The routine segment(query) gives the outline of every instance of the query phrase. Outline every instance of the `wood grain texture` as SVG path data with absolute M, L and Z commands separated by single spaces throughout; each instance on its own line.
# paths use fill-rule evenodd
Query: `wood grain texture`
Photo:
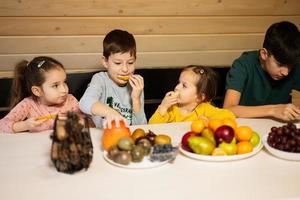
M 214 51 L 187 51 L 165 52 L 153 52 L 137 53 L 137 61 L 136 68 L 180 68 L 192 64 L 197 64 L 201 65 L 217 67 L 230 66 L 233 60 L 239 56 L 243 52 L 239 50 L 223 51 L 212 50 Z M 41 54 L 44 55 L 50 56 L 60 61 L 65 66 L 67 70 L 72 71 L 80 72 L 81 71 L 95 71 L 103 68 L 100 63 L 100 55 L 97 53 L 71 53 L 69 54 Z M 8 72 L 13 71 L 15 65 L 20 61 L 24 59 L 26 60 L 30 60 L 34 57 L 40 55 L 36 54 L 11 54 L 7 55 L 0 55 L 0 60 L 2 61 L 0 64 L 0 77 L 2 71 L 2 77 L 10 73 Z
M 219 50 L 243 50 L 257 48 L 261 46 L 263 40 L 264 34 L 195 34 L 191 35 L 134 35 L 137 43 L 137 52 L 153 52 L 186 51 L 196 51 Z M 36 54 L 49 53 L 102 53 L 102 43 L 105 36 L 0 36 L 0 54 Z
M 188 16 L 204 16 L 208 15 L 223 16 L 256 15 L 298 15 L 300 10 L 299 0 L 225 0 L 190 0 L 186 1 L 180 0 L 171 0 L 167 1 L 163 0 L 153 0 L 149 1 L 133 0 L 117 0 L 113 1 L 109 0 L 84 0 L 86 1 L 78 0 L 38 0 L 1 0 L 0 12 L 0 16 L 172 16 L 177 16 L 181 15 Z
M 186 17 L 20 17 L 0 17 L 0 36 L 45 36 L 54 35 L 58 36 L 63 35 L 104 35 L 115 28 L 127 30 L 135 35 L 179 34 L 212 34 L 247 33 L 263 33 L 272 23 L 285 20 L 291 21 L 298 25 L 300 24 L 300 16 L 245 16 L 203 17 L 196 16 L 192 17 L 184 16 Z

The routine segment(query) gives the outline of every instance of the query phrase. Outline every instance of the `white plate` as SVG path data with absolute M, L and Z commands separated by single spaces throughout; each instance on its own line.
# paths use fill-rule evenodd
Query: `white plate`
M 264 134 L 262 139 L 263 141 L 263 143 L 266 149 L 273 155 L 277 157 L 282 159 L 296 161 L 300 161 L 300 153 L 284 152 L 286 151 L 279 150 L 272 147 L 267 143 L 268 134 Z
M 158 167 L 164 165 L 170 161 L 171 160 L 167 160 L 162 162 L 155 161 L 157 162 L 152 162 L 149 160 L 149 156 L 144 157 L 144 158 L 142 162 L 136 163 L 132 162 L 127 165 L 123 165 L 115 162 L 113 160 L 109 159 L 107 155 L 108 155 L 107 151 L 104 151 L 103 154 L 104 159 L 109 163 L 118 167 L 130 169 L 142 169 L 153 168 Z
M 254 148 L 252 152 L 244 154 L 234 155 L 217 156 L 207 155 L 202 155 L 194 153 L 189 152 L 185 150 L 180 146 L 179 150 L 186 156 L 197 160 L 209 161 L 218 162 L 230 161 L 239 160 L 243 159 L 248 158 L 256 154 L 262 149 L 263 145 L 261 141 L 260 142 L 255 148 Z

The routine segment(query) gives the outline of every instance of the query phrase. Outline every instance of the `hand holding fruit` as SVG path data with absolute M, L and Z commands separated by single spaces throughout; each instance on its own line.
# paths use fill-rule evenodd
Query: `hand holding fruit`
M 143 77 L 137 74 L 132 74 L 134 75 L 130 76 L 129 83 L 131 85 L 132 89 L 131 98 L 134 99 L 140 99 L 140 97 L 143 91 L 144 85 L 144 81 Z
M 120 121 L 123 121 L 125 126 L 127 127 L 128 125 L 126 119 L 124 119 L 124 117 L 119 113 L 115 110 L 111 108 L 107 109 L 104 117 L 106 118 L 103 121 L 102 125 L 105 130 L 106 128 L 110 129 L 112 128 L 112 124 L 113 120 L 115 122 L 115 126 L 118 127 L 120 126 Z
M 171 106 L 177 103 L 178 99 L 177 100 L 178 96 L 178 92 L 170 91 L 171 92 L 167 92 L 161 103 L 159 107 L 160 114 L 163 115 L 164 115 Z

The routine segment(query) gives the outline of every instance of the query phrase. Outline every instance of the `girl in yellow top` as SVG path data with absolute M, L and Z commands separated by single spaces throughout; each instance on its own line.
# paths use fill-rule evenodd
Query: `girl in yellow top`
M 216 119 L 231 118 L 235 119 L 234 114 L 230 111 L 225 109 L 221 109 L 214 106 L 210 104 L 211 100 L 216 94 L 217 83 L 216 79 L 216 75 L 214 71 L 210 68 L 201 66 L 191 65 L 183 69 L 181 73 L 179 78 L 179 82 L 175 88 L 175 92 L 173 91 L 168 92 L 155 112 L 149 120 L 149 124 L 160 123 L 178 122 L 191 121 L 201 118 Z

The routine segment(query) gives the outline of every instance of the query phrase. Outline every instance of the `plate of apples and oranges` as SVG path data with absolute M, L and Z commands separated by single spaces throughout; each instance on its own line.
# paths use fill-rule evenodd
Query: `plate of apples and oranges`
M 294 161 L 300 161 L 300 128 L 297 128 L 296 124 L 290 122 L 284 125 L 279 127 L 275 127 L 275 126 L 271 128 L 269 133 L 263 135 L 262 140 L 265 147 L 270 153 L 276 157 L 287 160 Z
M 106 161 L 114 166 L 130 169 L 144 169 L 158 167 L 170 162 L 174 160 L 176 156 L 178 151 L 178 147 L 173 146 L 171 137 L 165 134 L 156 134 L 150 130 L 147 132 L 140 128 L 136 129 L 131 133 L 128 127 L 125 126 L 123 122 L 121 122 L 119 127 L 116 127 L 113 121 L 111 129 L 105 129 L 101 140 L 103 149 L 103 156 Z
M 261 150 L 263 146 L 259 134 L 252 130 L 252 128 L 248 126 L 239 126 L 234 119 L 228 118 L 223 119 L 214 119 L 206 120 L 200 119 L 196 120 L 191 123 L 191 130 L 183 135 L 181 141 L 179 149 L 182 154 L 190 158 L 198 160 L 207 161 L 219 162 L 239 160 L 248 158 L 253 156 Z

